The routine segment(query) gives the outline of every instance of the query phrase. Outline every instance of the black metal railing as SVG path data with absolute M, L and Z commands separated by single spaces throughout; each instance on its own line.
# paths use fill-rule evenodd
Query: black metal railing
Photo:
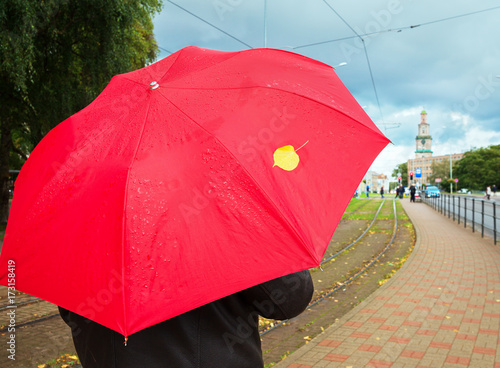
M 459 224 L 463 222 L 465 228 L 469 225 L 475 233 L 477 225 L 481 227 L 481 236 L 484 237 L 485 233 L 492 236 L 495 244 L 497 244 L 498 228 L 497 223 L 498 219 L 496 213 L 496 204 L 495 197 L 489 200 L 476 197 L 465 196 L 457 195 L 441 194 L 440 197 L 423 198 L 425 202 L 437 211 L 450 219 L 457 220 Z

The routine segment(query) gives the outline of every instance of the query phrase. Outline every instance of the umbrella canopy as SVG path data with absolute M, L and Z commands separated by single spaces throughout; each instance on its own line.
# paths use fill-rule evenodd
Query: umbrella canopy
M 142 329 L 222 297 L 271 279 L 318 265 L 353 193 L 371 163 L 388 142 L 328 65 L 293 53 L 270 49 L 256 49 L 238 52 L 224 52 L 188 47 L 146 68 L 116 76 L 94 102 L 53 129 L 34 150 L 19 174 L 0 260 L 0 282 L 6 285 L 9 259 L 15 262 L 16 288 L 80 314 L 127 336 Z

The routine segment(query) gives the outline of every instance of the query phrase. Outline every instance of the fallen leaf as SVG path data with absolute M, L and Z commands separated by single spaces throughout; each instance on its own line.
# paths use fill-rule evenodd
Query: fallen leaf
M 293 146 L 289 145 L 278 148 L 273 154 L 274 162 L 273 167 L 277 166 L 284 170 L 288 171 L 292 171 L 298 166 L 300 159 Z

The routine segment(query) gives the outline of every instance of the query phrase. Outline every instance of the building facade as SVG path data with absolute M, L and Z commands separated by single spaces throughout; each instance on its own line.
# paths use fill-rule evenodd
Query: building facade
M 380 174 L 374 171 L 368 170 L 363 179 L 358 186 L 357 193 L 361 193 L 366 191 L 367 184 L 370 188 L 370 193 L 380 193 L 380 190 L 383 186 L 386 194 L 389 190 L 389 181 L 387 176 L 383 174 Z
M 432 138 L 430 134 L 430 127 L 427 121 L 427 115 L 426 111 L 421 111 L 421 120 L 418 129 L 418 134 L 416 137 L 416 142 L 415 159 L 409 159 L 407 163 L 408 169 L 408 179 L 410 182 L 410 173 L 413 173 L 413 184 L 420 188 L 423 185 L 435 185 L 438 183 L 430 183 L 429 178 L 432 174 L 432 164 L 444 161 L 450 161 L 454 162 L 461 159 L 463 157 L 463 153 L 450 154 L 439 156 L 432 156 Z

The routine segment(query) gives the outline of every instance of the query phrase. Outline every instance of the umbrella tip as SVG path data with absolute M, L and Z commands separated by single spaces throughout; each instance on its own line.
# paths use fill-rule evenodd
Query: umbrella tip
M 155 81 L 154 81 L 150 83 L 150 89 L 154 90 L 155 89 L 159 87 L 159 84 Z

